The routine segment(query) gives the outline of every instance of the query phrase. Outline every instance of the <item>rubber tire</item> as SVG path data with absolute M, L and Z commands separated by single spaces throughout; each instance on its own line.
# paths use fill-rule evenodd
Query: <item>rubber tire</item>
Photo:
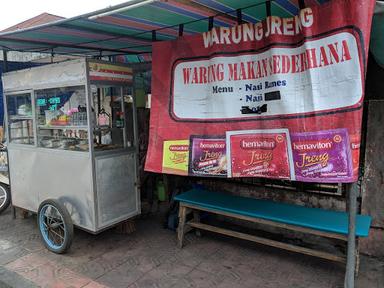
M 37 217 L 37 221 L 39 233 L 41 237 L 42 241 L 47 249 L 52 252 L 58 254 L 62 254 L 66 253 L 69 249 L 72 243 L 74 233 L 74 229 L 72 220 L 66 208 L 60 203 L 56 200 L 52 199 L 49 199 L 42 202 L 39 207 Z M 64 240 L 64 243 L 60 248 L 56 249 L 52 247 L 45 241 L 40 228 L 40 219 L 41 209 L 47 204 L 54 206 L 59 212 L 63 218 L 64 223 L 66 228 L 66 236 Z
M 6 184 L 0 183 L 0 190 L 1 188 L 5 192 L 7 196 L 6 200 L 4 204 L 0 209 L 0 214 L 6 210 L 9 206 L 11 202 L 11 196 L 9 188 Z

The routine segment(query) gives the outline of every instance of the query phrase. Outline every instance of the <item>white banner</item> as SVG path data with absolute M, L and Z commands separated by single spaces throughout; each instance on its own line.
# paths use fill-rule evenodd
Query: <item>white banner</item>
M 356 38 L 350 33 L 343 32 L 334 35 L 314 40 L 306 40 L 300 47 L 276 47 L 260 53 L 252 52 L 235 56 L 227 55 L 214 56 L 208 59 L 200 60 L 187 60 L 179 62 L 175 65 L 173 72 L 172 103 L 171 112 L 175 118 L 196 120 L 231 119 L 247 117 L 259 117 L 309 113 L 338 109 L 352 106 L 358 103 L 363 95 L 361 68 Z

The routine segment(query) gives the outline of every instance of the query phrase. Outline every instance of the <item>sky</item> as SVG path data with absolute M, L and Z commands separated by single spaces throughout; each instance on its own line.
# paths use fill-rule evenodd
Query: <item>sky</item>
M 0 30 L 2 30 L 19 23 L 45 12 L 68 18 L 71 17 L 76 16 L 122 3 L 129 1 L 127 0 L 2 0 L 1 6 L 0 25 Z

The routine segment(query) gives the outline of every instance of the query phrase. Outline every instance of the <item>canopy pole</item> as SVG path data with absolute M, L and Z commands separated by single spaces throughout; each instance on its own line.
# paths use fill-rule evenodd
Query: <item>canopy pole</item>
M 347 193 L 349 198 L 348 205 L 349 209 L 348 210 L 349 223 L 348 230 L 347 258 L 347 262 L 344 288 L 354 288 L 355 284 L 355 278 L 356 256 L 356 225 L 357 199 L 357 185 L 349 185 Z
M 179 27 L 179 35 L 178 33 L 179 37 L 181 37 L 183 36 L 184 28 L 184 24 L 180 24 Z
M 51 52 L 51 63 L 55 62 L 54 61 L 54 50 L 52 47 Z
M 240 25 L 243 23 L 242 18 L 242 11 L 241 9 L 237 9 L 236 11 L 237 15 L 237 24 Z
M 306 8 L 305 1 L 306 0 L 299 0 L 299 4 L 298 2 L 299 6 L 299 8 L 300 10 Z
M 3 72 L 8 72 L 8 62 L 7 51 L 5 50 L 3 50 Z
M 214 17 L 212 16 L 211 15 L 208 19 L 208 31 L 211 31 L 213 29 L 214 23 Z
M 271 12 L 271 2 L 270 0 L 265 2 L 266 8 L 266 13 L 267 17 L 270 17 L 272 13 Z

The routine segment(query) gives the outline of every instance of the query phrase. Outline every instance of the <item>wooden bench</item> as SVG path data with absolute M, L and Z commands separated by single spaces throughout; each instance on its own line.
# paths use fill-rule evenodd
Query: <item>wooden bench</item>
M 193 189 L 174 197 L 180 204 L 179 214 L 178 243 L 181 249 L 185 233 L 194 228 L 198 230 L 206 230 L 279 248 L 308 255 L 315 256 L 338 262 L 346 262 L 346 257 L 278 241 L 273 240 L 206 224 L 200 222 L 199 211 L 203 211 L 215 214 L 248 221 L 315 235 L 319 236 L 348 241 L 348 213 L 281 203 L 265 200 L 254 199 L 198 189 Z M 371 216 L 360 215 L 356 215 L 356 237 L 367 237 L 369 231 L 371 220 Z M 187 222 L 186 220 L 189 213 L 193 213 L 193 219 Z M 356 267 L 358 267 L 358 261 L 356 261 Z M 358 257 L 358 251 L 355 255 Z

